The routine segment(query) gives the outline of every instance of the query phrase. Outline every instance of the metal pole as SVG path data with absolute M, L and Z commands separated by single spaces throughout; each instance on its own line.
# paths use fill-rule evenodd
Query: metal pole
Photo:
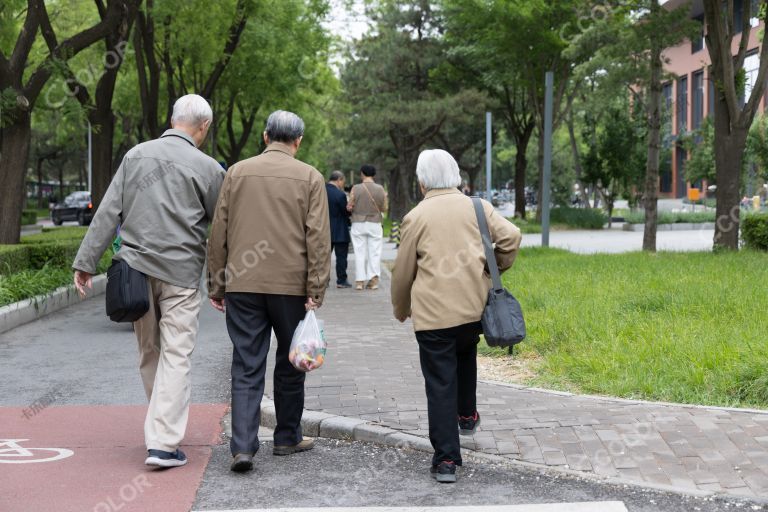
M 88 121 L 88 182 L 88 189 L 89 193 L 93 194 L 92 187 L 92 127 L 90 121 Z
M 491 192 L 491 184 L 492 162 L 492 116 L 491 112 L 486 112 L 486 198 L 488 201 L 492 201 Z
M 551 175 L 552 151 L 553 84 L 554 80 L 553 72 L 547 71 L 545 78 L 546 93 L 545 97 L 544 128 L 544 152 L 543 165 L 542 204 L 538 206 L 543 209 L 541 217 L 542 225 L 542 247 L 549 247 L 550 215 L 550 197 Z

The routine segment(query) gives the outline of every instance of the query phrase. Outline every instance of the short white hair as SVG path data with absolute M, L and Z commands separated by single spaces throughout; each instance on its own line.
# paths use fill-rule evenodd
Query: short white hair
M 213 113 L 210 105 L 203 97 L 195 94 L 189 94 L 179 98 L 174 105 L 171 121 L 172 125 L 180 124 L 185 126 L 196 127 L 200 126 L 206 121 L 211 122 L 213 117 Z
M 455 159 L 446 151 L 439 149 L 433 150 L 425 150 L 421 152 L 418 158 L 416 171 L 418 179 L 422 186 L 428 190 L 434 189 L 453 188 L 460 186 L 462 182 L 459 167 Z

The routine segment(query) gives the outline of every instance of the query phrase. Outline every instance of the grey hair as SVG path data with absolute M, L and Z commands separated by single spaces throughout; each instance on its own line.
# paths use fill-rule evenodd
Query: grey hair
M 195 94 L 189 94 L 179 98 L 174 104 L 171 122 L 174 125 L 178 124 L 193 127 L 197 127 L 201 125 L 206 121 L 211 122 L 213 118 L 213 113 L 210 105 L 203 97 Z
M 298 139 L 303 136 L 305 127 L 303 120 L 294 113 L 281 110 L 271 113 L 267 120 L 265 131 L 270 142 L 281 142 L 290 143 Z
M 456 160 L 446 151 L 439 149 L 422 151 L 418 158 L 416 171 L 418 179 L 422 186 L 428 190 L 434 189 L 453 188 L 458 187 L 461 183 L 460 171 Z
M 333 182 L 345 179 L 345 175 L 342 171 L 334 170 L 330 175 L 329 181 L 333 181 Z

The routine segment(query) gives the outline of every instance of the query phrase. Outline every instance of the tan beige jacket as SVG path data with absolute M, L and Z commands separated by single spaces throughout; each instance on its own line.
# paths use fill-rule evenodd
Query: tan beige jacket
M 387 212 L 388 208 L 388 197 L 384 188 L 372 181 L 355 184 L 350 193 L 349 205 L 352 209 L 351 222 L 370 222 L 379 223 L 383 222 L 383 214 Z
M 455 189 L 439 189 L 429 191 L 422 202 L 407 214 L 401 226 L 401 241 L 392 277 L 391 294 L 395 318 L 411 316 L 416 331 L 441 329 L 453 327 L 480 320 L 491 284 L 486 272 L 486 260 L 472 200 Z M 521 234 L 519 229 L 495 211 L 491 204 L 483 200 L 484 208 L 495 249 L 496 261 L 502 273 L 513 264 L 521 241 Z
M 311 297 L 318 303 L 322 302 L 330 273 L 330 235 L 328 205 L 323 176 L 314 168 L 292 157 L 288 146 L 273 142 L 261 155 L 236 163 L 227 172 L 217 204 L 208 246 L 208 277 L 209 295 L 213 298 L 223 298 L 225 292 L 244 292 L 301 296 Z

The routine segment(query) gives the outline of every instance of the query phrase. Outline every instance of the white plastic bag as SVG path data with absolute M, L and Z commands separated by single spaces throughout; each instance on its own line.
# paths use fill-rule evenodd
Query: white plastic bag
M 319 368 L 323 365 L 326 353 L 327 345 L 324 337 L 323 322 L 317 319 L 314 310 L 310 310 L 299 324 L 293 336 L 290 348 L 289 359 L 292 365 L 297 369 L 304 372 L 308 372 Z

